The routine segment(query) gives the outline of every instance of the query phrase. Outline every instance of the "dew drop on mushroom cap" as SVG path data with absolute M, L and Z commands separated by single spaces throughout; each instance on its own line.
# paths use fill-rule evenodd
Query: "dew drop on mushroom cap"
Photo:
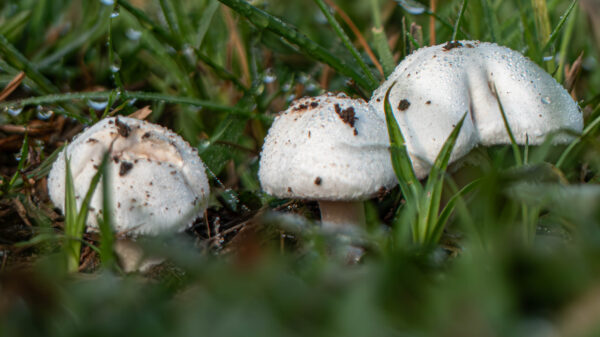
M 259 175 L 262 188 L 267 193 L 278 197 L 316 200 L 320 202 L 323 222 L 354 222 L 350 213 L 344 219 L 330 220 L 324 205 L 329 204 L 332 212 L 337 203 L 346 203 L 359 202 L 360 206 L 358 212 L 362 212 L 362 200 L 368 199 L 384 189 L 392 188 L 397 183 L 390 160 L 389 141 L 384 120 L 375 113 L 363 100 L 352 99 L 343 94 L 327 94 L 316 97 L 299 99 L 277 117 L 269 130 L 261 153 Z M 360 213 L 353 216 L 360 217 Z
M 518 144 L 540 145 L 551 133 L 553 144 L 569 142 L 572 137 L 561 129 L 577 133 L 582 132 L 583 122 L 581 111 L 565 89 L 549 74 L 523 55 L 508 48 L 491 43 L 475 41 L 456 41 L 419 49 L 404 59 L 384 83 L 374 92 L 369 104 L 373 106 L 380 115 L 384 117 L 383 102 L 387 89 L 395 83 L 390 95 L 390 103 L 406 141 L 416 175 L 420 178 L 425 177 L 448 136 L 463 115 L 468 113 L 452 155 L 451 162 L 465 155 L 478 145 L 510 144 L 510 140 L 504 124 L 499 106 L 500 102 Z
M 104 119 L 80 133 L 58 156 L 50 172 L 48 179 L 49 194 L 54 204 L 64 212 L 65 184 L 65 151 L 69 158 L 78 210 L 90 184 L 100 165 L 104 154 L 112 146 L 108 168 L 111 180 L 109 190 L 111 199 L 113 224 L 116 231 L 127 231 L 131 235 L 144 234 L 156 235 L 163 232 L 181 230 L 192 223 L 204 211 L 209 193 L 209 187 L 204 165 L 195 150 L 177 134 L 161 126 L 133 118 L 119 117 Z M 87 218 L 87 225 L 93 228 L 98 227 L 97 218 L 102 212 L 102 189 L 98 184 L 90 203 L 90 212 Z

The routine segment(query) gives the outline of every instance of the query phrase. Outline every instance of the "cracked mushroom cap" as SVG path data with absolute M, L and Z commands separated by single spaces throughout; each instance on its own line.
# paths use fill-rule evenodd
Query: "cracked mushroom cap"
M 262 149 L 260 161 L 259 176 L 263 190 L 269 194 L 283 198 L 294 198 L 324 200 L 360 200 L 369 198 L 384 189 L 392 188 L 397 182 L 391 163 L 389 149 L 389 140 L 384 119 L 378 116 L 363 100 L 352 99 L 343 94 L 328 94 L 310 98 L 304 98 L 294 101 L 288 109 L 277 116 L 269 131 Z
M 374 93 L 369 103 L 374 107 L 380 115 L 384 117 L 383 102 L 387 89 L 396 82 L 390 94 L 390 102 L 396 118 L 405 137 L 415 172 L 420 179 L 429 173 L 430 167 L 453 128 L 463 115 L 468 113 L 450 161 L 461 158 L 477 145 L 509 144 L 510 140 L 504 124 L 499 104 L 501 103 L 509 125 L 518 143 L 536 145 L 542 143 L 548 135 L 565 129 L 578 133 L 582 131 L 583 121 L 581 111 L 565 89 L 546 72 L 533 62 L 518 52 L 495 44 L 476 41 L 456 41 L 419 49 L 402 61 L 391 75 Z M 566 133 L 558 133 L 551 139 L 555 143 L 565 143 L 573 138 Z
M 69 158 L 78 209 L 80 207 L 92 179 L 101 163 L 104 153 L 110 149 L 108 168 L 112 180 L 109 188 L 112 206 L 113 225 L 116 231 L 127 231 L 132 235 L 143 234 L 155 235 L 168 231 L 180 230 L 191 224 L 204 210 L 209 193 L 209 187 L 204 165 L 195 150 L 177 134 L 161 126 L 136 119 L 124 117 L 104 119 L 80 133 L 59 155 L 53 165 L 48 178 L 48 187 L 50 196 L 55 205 L 64 212 L 65 184 L 65 151 Z M 97 227 L 97 217 L 102 214 L 102 190 L 99 183 L 90 202 L 90 212 L 87 218 L 87 225 L 93 228 Z

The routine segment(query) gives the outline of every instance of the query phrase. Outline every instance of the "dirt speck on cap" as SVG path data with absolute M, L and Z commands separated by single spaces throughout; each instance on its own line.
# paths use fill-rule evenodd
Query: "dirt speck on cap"
M 315 181 L 314 182 L 315 185 L 321 185 L 322 181 L 321 177 L 316 177 Z
M 343 122 L 354 128 L 355 122 L 358 118 L 355 115 L 355 111 L 353 107 L 349 107 L 345 109 L 342 110 L 339 104 L 335 104 L 334 107 L 335 111 Z
M 442 47 L 444 51 L 448 51 L 452 49 L 461 47 L 464 45 L 458 41 L 449 41 Z
M 119 120 L 118 116 L 116 119 L 116 124 L 119 135 L 126 138 L 129 136 L 131 130 L 129 126 L 125 123 Z
M 314 102 L 314 101 L 310 103 L 310 107 L 313 108 L 315 108 L 319 106 L 319 103 L 318 102 Z
M 86 143 L 90 143 L 93 144 L 98 142 L 98 140 L 94 138 L 89 138 L 86 142 Z
M 119 176 L 123 176 L 125 175 L 132 169 L 134 165 L 132 163 L 123 161 L 120 166 L 119 171 Z
M 428 102 L 427 100 L 425 104 L 430 105 L 431 103 L 431 102 L 429 99 Z
M 406 99 L 402 99 L 399 103 L 398 108 L 400 111 L 404 111 L 408 109 L 409 108 L 411 103 Z

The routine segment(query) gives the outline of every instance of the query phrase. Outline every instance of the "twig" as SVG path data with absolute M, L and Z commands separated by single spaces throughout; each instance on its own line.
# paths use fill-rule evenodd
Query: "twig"
M 21 71 L 14 77 L 0 93 L 0 101 L 4 100 L 7 97 L 19 86 L 25 77 L 25 72 Z

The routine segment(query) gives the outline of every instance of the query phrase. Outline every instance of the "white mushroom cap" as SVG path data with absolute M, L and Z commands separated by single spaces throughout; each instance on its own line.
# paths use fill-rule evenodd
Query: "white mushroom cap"
M 69 158 L 78 209 L 80 208 L 91 181 L 101 163 L 104 154 L 112 146 L 108 168 L 111 179 L 109 189 L 112 205 L 113 223 L 117 231 L 128 231 L 132 234 L 147 234 L 154 235 L 171 230 L 179 230 L 190 224 L 204 211 L 209 193 L 209 187 L 204 165 L 194 149 L 178 135 L 164 127 L 136 119 L 124 117 L 104 119 L 80 133 L 59 155 L 53 166 L 48 178 L 48 187 L 50 196 L 55 205 L 64 211 L 65 187 L 65 151 Z M 90 202 L 90 212 L 87 219 L 88 226 L 97 228 L 97 217 L 102 211 L 102 190 L 99 183 Z
M 269 194 L 284 198 L 298 198 L 322 200 L 360 200 L 369 198 L 381 190 L 393 187 L 397 182 L 391 163 L 388 137 L 384 119 L 380 117 L 362 100 L 352 99 L 342 94 L 337 95 L 330 94 L 297 100 L 276 118 L 269 131 L 262 149 L 259 172 L 259 176 L 263 190 Z
M 451 161 L 462 157 L 478 144 L 487 145 L 510 143 L 495 93 L 499 96 L 510 127 L 518 143 L 540 144 L 548 134 L 564 129 L 581 132 L 583 125 L 582 115 L 577 105 L 557 82 L 537 65 L 519 53 L 495 44 L 475 41 L 457 41 L 419 49 L 402 61 L 388 79 L 374 93 L 369 103 L 383 116 L 384 112 L 383 104 L 386 91 L 394 83 L 394 87 L 390 93 L 390 103 L 405 138 L 417 178 L 423 178 L 428 174 L 430 167 L 450 133 L 463 115 L 468 113 L 451 157 Z M 569 136 L 562 134 L 552 139 L 556 143 L 569 141 Z

